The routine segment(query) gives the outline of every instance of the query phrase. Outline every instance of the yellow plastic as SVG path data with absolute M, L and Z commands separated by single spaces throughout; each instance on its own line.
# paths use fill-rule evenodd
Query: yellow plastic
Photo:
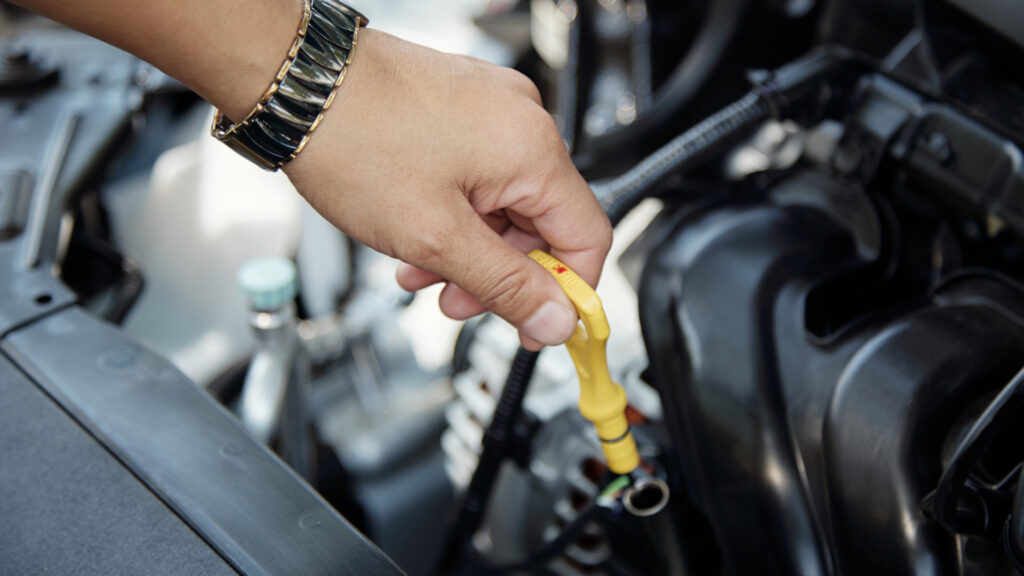
M 610 470 L 617 474 L 629 474 L 639 465 L 639 456 L 625 413 L 627 399 L 624 389 L 612 380 L 607 366 L 606 345 L 610 330 L 600 299 L 594 290 L 574 272 L 557 259 L 542 251 L 536 250 L 528 255 L 553 275 L 576 308 L 582 323 L 566 344 L 578 373 L 580 385 L 580 396 L 579 405 L 581 414 L 595 425 Z

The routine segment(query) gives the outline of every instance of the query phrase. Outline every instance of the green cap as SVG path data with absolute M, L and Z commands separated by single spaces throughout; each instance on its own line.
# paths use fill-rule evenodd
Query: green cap
M 297 293 L 297 274 L 295 264 L 288 259 L 276 257 L 252 259 L 241 267 L 238 274 L 238 282 L 247 299 L 251 308 L 261 311 L 269 311 L 276 310 L 293 300 Z

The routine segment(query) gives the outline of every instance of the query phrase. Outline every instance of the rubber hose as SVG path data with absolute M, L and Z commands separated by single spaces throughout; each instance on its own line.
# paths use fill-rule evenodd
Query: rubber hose
M 644 146 L 645 141 L 664 133 L 666 127 L 671 125 L 696 98 L 707 91 L 711 79 L 723 66 L 729 51 L 736 43 L 752 2 L 748 0 L 717 0 L 707 3 L 707 12 L 698 34 L 680 62 L 654 94 L 654 101 L 649 108 L 641 111 L 635 122 L 595 137 L 585 145 L 589 146 L 585 153 L 593 156 L 596 162 L 612 158 L 622 150 Z
M 772 112 L 768 102 L 757 93 L 751 92 L 693 127 L 671 141 L 624 174 L 606 183 L 595 187 L 594 191 L 614 226 L 668 176 L 694 167 L 719 152 L 769 117 Z
M 467 545 L 481 523 L 502 462 L 510 452 L 510 441 L 513 437 L 515 424 L 522 412 L 523 400 L 530 382 L 539 353 L 520 348 L 517 352 L 491 421 L 483 437 L 481 455 L 457 515 L 449 531 L 440 566 L 440 572 L 445 573 L 453 569 L 462 556 L 463 547 Z

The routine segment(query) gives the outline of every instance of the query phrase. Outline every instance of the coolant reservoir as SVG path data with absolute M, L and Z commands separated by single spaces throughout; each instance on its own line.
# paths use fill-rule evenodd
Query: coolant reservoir
M 125 324 L 127 330 L 167 357 L 195 382 L 203 385 L 248 354 L 255 343 L 247 325 L 247 307 L 236 283 L 236 272 L 245 261 L 262 256 L 291 257 L 296 252 L 302 219 L 302 200 L 283 173 L 266 173 L 209 136 L 207 122 L 200 125 L 191 141 L 161 154 L 150 175 L 123 183 L 111 193 L 111 211 L 118 245 L 143 268 L 147 286 Z

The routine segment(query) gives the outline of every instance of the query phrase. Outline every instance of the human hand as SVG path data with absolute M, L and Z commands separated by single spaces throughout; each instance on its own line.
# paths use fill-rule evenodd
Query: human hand
M 566 341 L 576 326 L 576 312 L 553 278 L 523 253 L 542 248 L 575 269 L 591 286 L 596 284 L 611 241 L 611 227 L 588 187 L 572 165 L 550 116 L 543 110 L 536 87 L 521 74 L 466 57 L 444 54 L 364 28 L 345 81 L 337 91 L 335 102 L 305 148 L 285 169 L 298 191 L 334 225 L 365 244 L 410 264 L 399 269 L 398 280 L 405 289 L 416 290 L 437 282 L 447 282 L 439 306 L 448 316 L 462 320 L 489 309 L 519 328 L 524 344 L 533 349 Z M 15 0 L 19 4 L 112 43 L 152 63 L 190 87 L 234 119 L 244 118 L 264 91 L 294 39 L 302 0 L 191 0 L 163 1 L 93 0 L 87 3 L 58 0 Z
M 474 59 L 437 52 L 370 29 L 360 31 L 358 48 L 334 103 L 304 151 L 284 169 L 300 192 L 327 219 L 358 241 L 409 264 L 401 265 L 396 278 L 405 289 L 414 291 L 439 282 L 448 283 L 440 295 L 440 310 L 453 319 L 467 319 L 488 309 L 517 327 L 524 345 L 534 350 L 566 341 L 576 327 L 576 311 L 553 278 L 524 253 L 542 248 L 570 266 L 591 285 L 596 285 L 611 242 L 611 226 L 590 190 L 572 164 L 550 115 L 542 108 L 538 90 L 523 74 Z

